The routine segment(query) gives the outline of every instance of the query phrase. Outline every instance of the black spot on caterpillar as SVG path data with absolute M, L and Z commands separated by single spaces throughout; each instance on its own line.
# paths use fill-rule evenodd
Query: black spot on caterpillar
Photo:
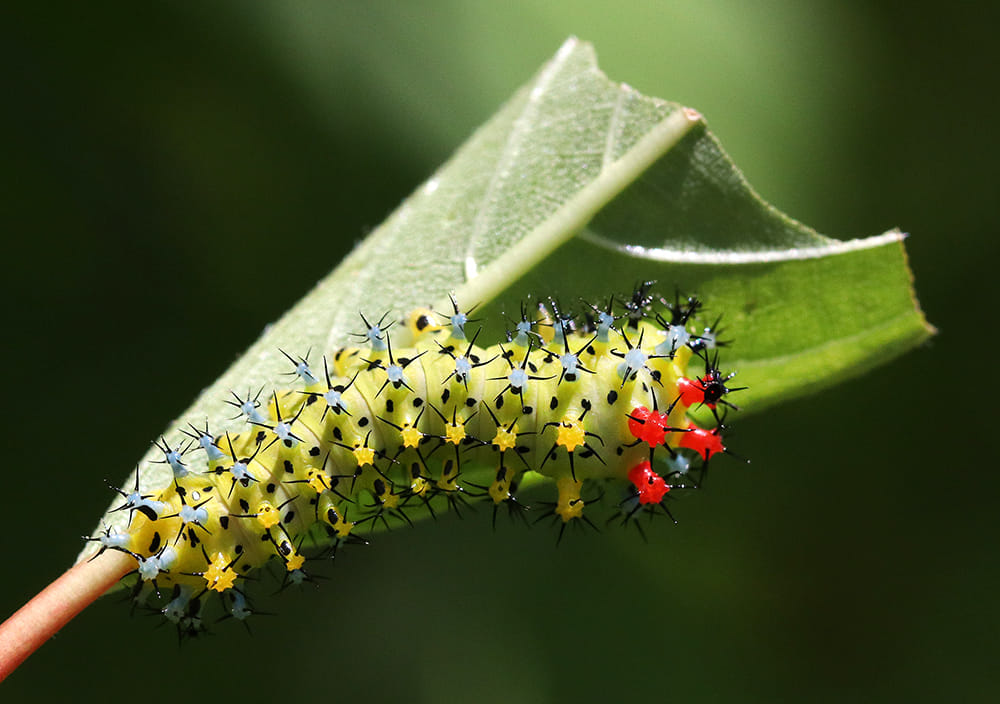
M 397 327 L 363 317 L 362 347 L 334 350 L 316 364 L 283 351 L 297 380 L 288 388 L 231 395 L 228 402 L 246 423 L 246 431 L 213 436 L 208 425 L 188 425 L 181 440 L 156 442 L 174 476 L 171 483 L 153 495 L 116 488 L 124 501 L 116 510 L 129 512 L 128 528 L 120 533 L 111 528 L 89 539 L 135 557 L 135 597 L 161 612 L 187 636 L 203 630 L 202 610 L 208 593 L 219 592 L 231 616 L 244 621 L 253 611 L 245 591 L 246 576 L 270 562 L 280 565 L 283 582 L 299 583 L 312 578 L 305 562 L 336 550 L 376 524 L 409 523 L 412 511 L 455 510 L 477 499 L 493 504 L 493 520 L 503 504 L 522 517 L 527 508 L 516 496 L 525 481 L 554 483 L 556 500 L 539 513 L 558 525 L 560 539 L 567 525 L 593 524 L 586 506 L 603 494 L 617 495 L 608 522 L 632 523 L 640 514 L 661 513 L 673 519 L 667 506 L 670 491 L 699 487 L 712 456 L 725 451 L 718 407 L 736 409 L 725 397 L 734 390 L 718 366 L 718 322 L 694 334 L 690 329 L 701 304 L 695 297 L 671 302 L 651 295 L 646 283 L 621 305 L 590 306 L 582 316 L 569 316 L 552 302 L 530 318 L 525 309 L 503 343 L 484 348 L 477 346 L 478 332 L 468 336 L 469 317 L 456 307 L 449 317 L 421 309 L 408 313 Z M 700 405 L 711 409 L 717 427 L 701 428 L 688 419 L 687 410 Z M 687 373 L 690 362 L 705 369 L 700 376 Z M 308 545 L 330 544 L 325 551 Z

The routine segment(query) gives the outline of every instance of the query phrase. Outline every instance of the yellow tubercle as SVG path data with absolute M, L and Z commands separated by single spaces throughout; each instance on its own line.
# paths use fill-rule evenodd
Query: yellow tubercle
M 445 438 L 450 444 L 459 445 L 466 437 L 466 433 L 464 425 L 460 424 L 447 424 L 445 430 Z
M 349 536 L 355 524 L 342 518 L 334 528 L 339 538 L 345 538 Z
M 410 487 L 410 491 L 414 496 L 423 497 L 429 488 L 430 484 L 423 476 L 416 476 L 411 479 Z
M 568 522 L 572 519 L 582 517 L 584 502 L 581 497 L 582 481 L 575 480 L 568 476 L 557 479 L 558 498 L 555 513 L 561 517 L 564 522 Z
M 405 424 L 400 432 L 404 447 L 411 448 L 417 448 L 424 434 L 411 424 Z
M 377 500 L 381 503 L 384 508 L 391 509 L 397 508 L 399 504 L 399 496 L 390 489 L 379 483 L 381 482 L 376 482 L 376 486 L 373 493 L 374 493 Z
M 301 568 L 305 561 L 304 556 L 297 552 L 296 552 L 286 558 L 286 567 L 289 572 L 291 572 Z
M 332 527 L 340 538 L 346 538 L 351 532 L 354 526 L 353 522 L 347 521 L 337 505 L 332 492 L 326 492 L 319 497 L 318 504 L 318 510 L 319 514 L 326 523 Z
M 427 308 L 418 308 L 408 312 L 404 318 L 404 324 L 411 337 L 414 342 L 418 341 L 421 337 L 440 330 L 441 326 L 437 322 L 437 316 L 434 312 Z
M 319 494 L 329 489 L 328 479 L 324 472 L 315 468 L 310 467 L 307 472 L 308 485 L 317 493 Z
M 497 427 L 497 431 L 492 441 L 492 443 L 498 450 L 502 452 L 516 448 L 517 436 L 517 429 L 516 424 L 508 430 L 501 427 Z
M 573 452 L 576 447 L 584 445 L 585 441 L 585 431 L 582 421 L 568 418 L 564 418 L 559 424 L 557 432 L 556 444 L 567 449 L 568 452 Z
M 231 560 L 228 556 L 219 551 L 214 557 L 208 570 L 203 573 L 204 578 L 208 584 L 208 589 L 220 592 L 220 593 L 232 588 L 238 575 L 230 564 Z
M 489 495 L 495 504 L 499 504 L 509 499 L 510 497 L 509 486 L 509 482 L 494 481 L 489 488 Z
M 505 467 L 501 467 L 498 471 L 495 479 L 488 490 L 489 495 L 496 505 L 511 498 L 510 488 L 515 473 Z
M 276 525 L 280 522 L 280 514 L 278 510 L 268 502 L 265 501 L 260 504 L 257 510 L 256 519 L 266 530 Z
M 375 454 L 374 450 L 366 446 L 358 446 L 352 451 L 356 459 L 358 466 L 361 467 L 374 464 Z

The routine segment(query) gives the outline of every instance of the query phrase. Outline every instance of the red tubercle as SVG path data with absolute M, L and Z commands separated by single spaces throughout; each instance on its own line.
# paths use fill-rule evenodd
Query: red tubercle
M 709 430 L 700 428 L 692 424 L 689 431 L 681 435 L 679 443 L 680 447 L 691 449 L 707 460 L 713 455 L 718 453 L 725 452 L 725 447 L 718 429 Z
M 664 479 L 653 471 L 649 460 L 644 460 L 629 471 L 628 478 L 637 489 L 640 504 L 659 504 L 670 490 Z
M 664 444 L 666 433 L 670 430 L 668 414 L 643 407 L 636 407 L 629 415 L 628 422 L 629 431 L 635 438 L 653 447 Z
M 680 377 L 677 381 L 677 386 L 680 396 L 680 403 L 688 407 L 701 404 L 714 408 L 716 404 L 706 400 L 706 386 L 703 379 L 699 378 L 692 380 L 685 377 Z

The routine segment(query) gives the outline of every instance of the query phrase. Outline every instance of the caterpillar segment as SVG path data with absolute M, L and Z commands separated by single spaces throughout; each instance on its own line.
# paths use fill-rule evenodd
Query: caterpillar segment
M 697 334 L 698 299 L 658 300 L 644 283 L 630 298 L 587 307 L 579 319 L 550 301 L 533 318 L 525 305 L 502 343 L 482 348 L 468 311 L 418 309 L 396 322 L 362 317 L 358 346 L 341 348 L 314 360 L 281 349 L 290 364 L 288 389 L 233 391 L 227 401 L 236 415 L 236 428 L 215 436 L 208 425 L 189 424 L 172 442 L 163 436 L 155 442 L 174 475 L 170 484 L 150 494 L 115 488 L 129 517 L 127 530 L 107 528 L 87 540 L 134 556 L 136 592 L 143 601 L 158 595 L 157 609 L 185 635 L 203 631 L 202 605 L 212 592 L 223 594 L 228 616 L 243 621 L 253 612 L 245 592 L 247 576 L 270 562 L 281 572 L 283 584 L 307 581 L 324 547 L 363 541 L 358 532 L 410 521 L 413 511 L 461 510 L 478 498 L 492 505 L 494 522 L 500 505 L 521 517 L 529 507 L 517 499 L 518 487 L 551 482 L 557 496 L 542 515 L 558 524 L 560 538 L 567 525 L 592 522 L 589 515 L 610 482 L 626 493 L 613 515 L 626 524 L 641 514 L 666 513 L 671 491 L 696 487 L 711 458 L 726 451 L 717 407 L 736 409 L 727 399 L 733 374 L 720 371 L 713 324 Z M 688 418 L 688 412 L 703 405 L 714 414 L 717 426 L 703 429 Z

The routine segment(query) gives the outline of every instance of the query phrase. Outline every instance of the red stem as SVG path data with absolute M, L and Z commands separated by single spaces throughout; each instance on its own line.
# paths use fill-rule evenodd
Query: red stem
M 2 681 L 30 655 L 82 610 L 111 587 L 125 574 L 134 568 L 134 561 L 129 555 L 113 550 L 106 550 L 102 555 L 90 561 L 80 563 L 69 569 L 15 613 L 0 626 L 0 681 Z

